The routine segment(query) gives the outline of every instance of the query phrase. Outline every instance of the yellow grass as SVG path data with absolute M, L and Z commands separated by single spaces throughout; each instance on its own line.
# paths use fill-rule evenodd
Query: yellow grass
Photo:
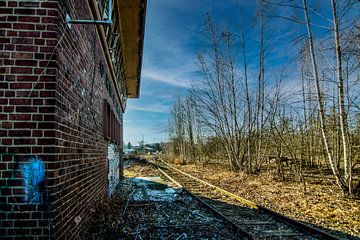
M 294 181 L 280 182 L 274 176 L 268 173 L 257 175 L 251 175 L 244 173 L 236 173 L 225 170 L 218 166 L 203 166 L 190 164 L 179 167 L 183 170 L 193 175 L 245 198 L 272 209 L 290 217 L 330 229 L 343 232 L 355 236 L 360 237 L 360 200 L 344 198 L 341 192 L 334 185 L 316 184 L 307 183 L 307 190 L 304 194 L 302 185 Z

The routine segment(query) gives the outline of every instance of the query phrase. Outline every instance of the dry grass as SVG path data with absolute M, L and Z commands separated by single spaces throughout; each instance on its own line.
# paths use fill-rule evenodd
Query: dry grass
M 146 162 L 139 160 L 138 162 L 134 160 L 135 161 L 130 162 L 131 166 L 124 168 L 124 176 L 129 178 L 136 177 L 149 177 L 160 176 L 160 173 L 154 168 L 146 164 Z
M 238 195 L 270 208 L 287 216 L 319 226 L 349 234 L 353 236 L 360 237 L 360 201 L 354 199 L 344 198 L 341 192 L 333 184 L 316 183 L 308 181 L 306 187 L 306 193 L 303 187 L 304 186 L 294 181 L 287 181 L 285 182 L 279 181 L 271 173 L 265 173 L 258 175 L 250 175 L 242 172 L 238 173 L 225 170 L 221 167 L 212 165 L 204 167 L 200 165 L 189 164 L 179 167 L 183 170 L 200 178 L 208 181 L 214 184 Z

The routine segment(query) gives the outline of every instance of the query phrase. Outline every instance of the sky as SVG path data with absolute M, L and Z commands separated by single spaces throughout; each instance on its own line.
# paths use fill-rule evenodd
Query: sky
M 185 95 L 190 87 L 192 81 L 199 77 L 198 69 L 194 61 L 194 55 L 202 49 L 201 34 L 201 29 L 207 12 L 215 13 L 220 18 L 230 19 L 233 21 L 238 21 L 237 12 L 243 6 L 252 6 L 251 1 L 237 1 L 183 0 L 179 1 L 159 0 L 153 0 L 147 2 L 146 23 L 142 71 L 140 87 L 140 99 L 128 99 L 127 107 L 124 116 L 124 143 L 130 142 L 136 145 L 143 139 L 146 143 L 166 141 L 168 137 L 167 129 L 170 108 L 177 97 Z
M 237 34 L 242 27 L 246 35 L 246 44 L 251 90 L 251 84 L 255 89 L 258 64 L 258 52 L 259 40 L 256 16 L 256 0 L 147 0 L 145 35 L 141 80 L 140 87 L 140 99 L 128 99 L 127 106 L 124 116 L 124 142 L 136 145 L 143 139 L 145 143 L 162 142 L 167 141 L 168 137 L 167 129 L 171 106 L 178 97 L 186 95 L 192 84 L 200 78 L 201 74 L 194 60 L 196 54 L 204 52 L 208 45 L 204 38 L 203 31 L 203 24 L 207 13 L 211 14 L 214 22 L 220 29 L 228 29 Z M 282 84 L 282 89 L 286 92 L 297 92 L 300 87 L 296 61 L 298 54 L 306 39 L 306 27 L 302 24 L 297 24 L 282 18 L 272 18 L 267 20 L 266 33 L 266 61 L 266 80 L 269 88 L 274 87 L 279 77 L 286 79 Z M 331 16 L 330 1 L 315 0 L 311 2 L 310 16 L 313 23 L 313 33 L 318 42 L 319 46 L 331 38 L 329 28 Z M 302 10 L 285 7 L 272 8 L 268 6 L 266 10 L 268 15 L 279 16 L 302 20 L 303 16 Z M 354 8 L 355 14 L 358 15 L 358 8 Z M 238 41 L 233 44 L 240 46 Z

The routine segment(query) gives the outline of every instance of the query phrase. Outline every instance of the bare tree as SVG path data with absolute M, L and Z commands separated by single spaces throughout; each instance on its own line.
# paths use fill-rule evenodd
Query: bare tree
M 202 74 L 201 79 L 196 81 L 188 97 L 181 98 L 173 107 L 172 118 L 174 151 L 188 161 L 196 159 L 203 162 L 212 160 L 221 161 L 234 171 L 245 170 L 254 173 L 275 167 L 283 178 L 286 171 L 297 177 L 307 191 L 303 172 L 306 167 L 318 167 L 319 173 L 326 174 L 328 169 L 343 193 L 352 193 L 352 169 L 360 161 L 358 132 L 360 128 L 359 113 L 360 108 L 359 79 L 360 20 L 352 19 L 351 10 L 355 1 L 338 2 L 330 0 L 331 4 L 320 2 L 328 10 L 332 10 L 332 17 L 326 16 L 327 10 L 323 13 L 305 0 L 299 6 L 288 0 L 257 0 L 256 27 L 246 30 L 242 27 L 239 34 L 234 34 L 232 27 L 220 29 L 208 13 L 205 21 L 203 34 L 207 47 L 205 51 L 196 55 L 196 62 Z M 282 29 L 274 30 L 270 28 L 277 19 L 289 20 L 289 25 L 297 24 L 289 33 L 284 33 Z M 277 66 L 270 60 L 284 52 L 284 44 L 289 47 L 291 56 L 281 57 L 281 66 Z M 300 59 L 295 59 L 297 55 L 294 46 L 300 46 Z M 321 29 L 321 38 L 316 38 L 313 33 Z M 282 34 L 280 42 L 274 39 L 278 33 Z M 282 8 L 290 8 L 294 11 L 285 16 L 290 11 L 282 11 Z M 316 14 L 316 22 L 311 19 Z M 250 40 L 258 45 L 249 44 Z M 251 39 L 254 35 L 258 39 Z M 270 16 L 279 14 L 283 16 Z
M 241 50 L 242 48 L 243 66 L 244 78 L 245 90 L 247 110 L 247 142 L 246 140 L 247 146 L 247 152 L 248 170 L 252 170 L 252 166 L 251 161 L 252 163 L 251 154 L 251 140 L 253 124 L 252 123 L 252 112 L 251 101 L 249 91 L 248 75 L 247 62 L 246 47 L 245 34 L 245 30 L 243 29 L 241 33 L 242 38 L 242 42 Z
M 319 77 L 318 70 L 317 62 L 315 53 L 313 37 L 311 27 L 309 16 L 308 14 L 307 1 L 303 0 L 303 7 L 308 35 L 308 38 L 310 54 L 313 70 L 313 75 L 315 82 L 317 96 L 319 116 L 320 127 L 321 129 L 323 141 L 328 159 L 333 173 L 336 178 L 337 183 L 341 189 L 345 189 L 346 185 L 340 174 L 339 170 L 336 164 L 335 164 L 333 156 L 330 148 L 327 128 L 325 122 L 325 114 L 324 103 L 321 90 L 321 86 Z
M 348 142 L 347 117 L 345 112 L 344 89 L 344 85 L 342 65 L 342 54 L 340 40 L 338 19 L 336 2 L 335 0 L 331 0 L 332 9 L 333 17 L 333 27 L 335 47 L 336 59 L 337 68 L 338 88 L 338 98 L 339 116 L 339 120 L 341 132 L 342 144 L 343 150 L 344 172 L 345 180 L 348 184 L 348 190 L 351 195 L 351 187 L 352 189 L 351 182 L 352 178 L 351 177 L 351 158 L 348 154 Z
M 266 6 L 264 0 L 258 0 L 258 11 L 257 15 L 259 20 L 259 34 L 260 38 L 259 53 L 259 58 L 258 81 L 257 97 L 256 120 L 256 137 L 257 141 L 256 158 L 256 167 L 258 172 L 260 165 L 260 161 L 262 149 L 263 135 L 264 116 L 265 94 L 265 67 L 264 69 L 265 61 L 265 45 L 264 41 L 265 23 L 265 8 Z
M 212 130 L 215 135 L 221 139 L 222 145 L 225 150 L 227 156 L 230 169 L 236 170 L 244 168 L 244 157 L 246 149 L 242 143 L 244 126 L 243 117 L 243 113 L 238 110 L 241 109 L 242 99 L 240 88 L 241 82 L 238 73 L 236 69 L 233 45 L 233 34 L 227 30 L 219 31 L 213 23 L 210 15 L 208 15 L 205 22 L 205 29 L 206 39 L 209 43 L 211 48 L 211 53 L 207 55 L 201 54 L 197 55 L 197 63 L 203 75 L 203 79 L 193 91 L 195 103 L 197 104 L 202 123 Z

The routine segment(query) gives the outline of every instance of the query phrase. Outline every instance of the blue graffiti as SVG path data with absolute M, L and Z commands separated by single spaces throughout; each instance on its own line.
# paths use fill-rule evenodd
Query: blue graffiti
M 23 164 L 22 169 L 24 179 L 25 183 L 25 193 L 26 193 L 25 197 L 25 201 L 31 203 L 42 203 L 42 198 L 41 189 L 40 191 L 41 186 L 44 182 L 45 176 L 45 170 L 43 160 L 36 157 L 31 157 L 28 163 Z

